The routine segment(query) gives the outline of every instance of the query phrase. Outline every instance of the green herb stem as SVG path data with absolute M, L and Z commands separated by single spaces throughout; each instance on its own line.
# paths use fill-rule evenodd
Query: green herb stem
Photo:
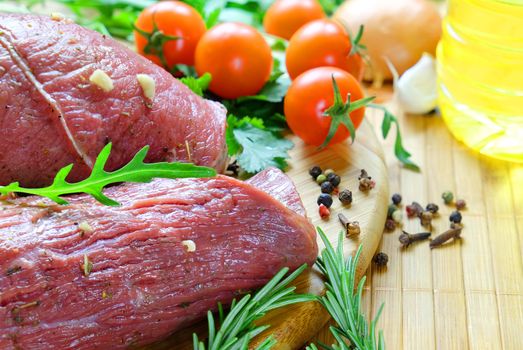
M 396 136 L 394 148 L 394 152 L 396 156 L 405 167 L 412 170 L 417 171 L 421 170 L 418 165 L 417 165 L 410 159 L 411 155 L 404 147 L 402 143 L 402 139 L 401 135 L 399 122 L 397 118 L 385 107 L 381 105 L 371 103 L 367 106 L 369 107 L 383 111 L 384 115 L 382 125 L 382 133 L 384 140 L 388 135 L 393 122 L 396 126 Z
M 362 246 L 359 247 L 354 257 L 344 258 L 343 247 L 343 231 L 339 234 L 337 250 L 333 247 L 328 238 L 319 227 L 318 232 L 325 245 L 325 247 L 317 261 L 317 267 L 325 274 L 327 293 L 323 296 L 319 297 L 319 301 L 329 313 L 337 324 L 329 328 L 337 343 L 331 346 L 321 344 L 322 349 L 333 350 L 349 350 L 355 348 L 361 350 L 381 350 L 386 348 L 381 330 L 376 340 L 376 325 L 383 308 L 382 304 L 375 317 L 371 322 L 369 326 L 361 308 L 362 293 L 365 281 L 365 275 L 357 284 L 357 266 L 362 250 Z M 312 344 L 307 347 L 308 350 L 317 350 L 317 345 Z
M 297 303 L 313 301 L 317 298 L 312 295 L 294 294 L 295 288 L 287 286 L 305 270 L 307 265 L 303 265 L 285 278 L 289 270 L 285 268 L 276 274 L 265 286 L 252 296 L 248 293 L 238 301 L 234 300 L 226 317 L 221 305 L 219 305 L 218 316 L 218 322 L 209 310 L 208 315 L 208 334 L 207 342 L 201 341 L 196 334 L 193 334 L 193 345 L 195 350 L 247 350 L 250 342 L 270 326 L 264 325 L 254 325 L 254 322 L 262 317 L 269 311 L 278 308 Z M 276 343 L 275 339 L 270 335 L 259 344 L 257 350 L 270 350 Z

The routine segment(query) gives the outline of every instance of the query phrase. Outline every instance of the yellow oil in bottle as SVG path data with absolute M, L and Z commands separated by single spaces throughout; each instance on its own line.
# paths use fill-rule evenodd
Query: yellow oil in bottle
M 437 50 L 439 89 L 439 104 L 443 117 L 449 128 L 456 138 L 483 154 L 501 159 L 523 163 L 523 0 L 449 0 L 447 15 L 443 22 L 443 35 Z

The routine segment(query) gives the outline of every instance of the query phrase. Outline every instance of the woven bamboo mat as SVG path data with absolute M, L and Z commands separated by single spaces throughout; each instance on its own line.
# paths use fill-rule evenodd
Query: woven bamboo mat
M 403 194 L 403 204 L 417 200 L 423 205 L 432 200 L 440 206 L 441 217 L 433 221 L 435 234 L 442 232 L 449 227 L 448 215 L 453 209 L 442 204 L 441 193 L 445 190 L 452 190 L 457 197 L 466 199 L 468 208 L 463 212 L 464 229 L 461 241 L 431 251 L 426 241 L 402 250 L 398 241 L 399 229 L 392 233 L 385 233 L 378 249 L 389 254 L 388 269 L 379 271 L 372 266 L 367 272 L 364 306 L 367 315 L 374 315 L 381 304 L 386 304 L 378 326 L 384 333 L 387 349 L 523 349 L 523 166 L 489 159 L 472 152 L 454 139 L 439 116 L 427 116 L 401 115 L 393 103 L 388 105 L 401 119 L 405 146 L 423 170 L 418 174 L 400 168 L 393 155 L 393 141 L 390 137 L 384 143 L 390 181 L 390 192 Z M 404 219 L 404 229 L 410 232 L 422 232 L 419 220 Z M 323 330 L 315 338 L 329 344 L 333 342 L 327 330 Z M 381 121 L 377 115 L 370 115 L 378 133 Z M 384 100 L 390 99 L 390 91 L 380 94 Z

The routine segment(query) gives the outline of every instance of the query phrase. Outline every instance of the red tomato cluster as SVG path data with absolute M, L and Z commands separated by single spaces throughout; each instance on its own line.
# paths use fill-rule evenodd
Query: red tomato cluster
M 176 65 L 181 64 L 194 66 L 199 75 L 208 72 L 213 76 L 209 89 L 218 96 L 230 99 L 242 96 L 255 95 L 269 79 L 273 63 L 271 49 L 261 34 L 251 26 L 239 23 L 224 23 L 216 26 L 207 31 L 204 20 L 198 12 L 188 5 L 179 1 L 161 1 L 150 6 L 141 13 L 136 22 L 135 40 L 138 52 L 158 64 L 172 71 L 176 71 Z
M 342 108 L 349 98 L 354 101 L 364 96 L 359 82 L 363 76 L 364 63 L 361 56 L 353 47 L 358 43 L 353 43 L 349 34 L 341 23 L 327 18 L 318 0 L 276 0 L 269 8 L 264 17 L 263 24 L 266 32 L 289 40 L 285 62 L 289 75 L 293 80 L 284 102 L 284 109 L 288 124 L 292 131 L 309 144 L 321 145 L 329 132 L 332 119 L 325 116 L 325 111 L 335 103 L 334 84 L 339 88 L 338 108 Z M 190 6 L 180 1 L 163 1 L 154 4 L 143 11 L 137 19 L 135 37 L 138 52 L 173 72 L 177 72 L 177 65 L 194 66 L 198 74 L 210 73 L 212 78 L 209 88 L 211 92 L 223 98 L 230 99 L 257 94 L 269 80 L 273 64 L 272 52 L 264 37 L 253 27 L 239 23 L 222 23 L 206 31 L 205 23 L 200 14 Z M 329 144 L 340 142 L 349 138 L 345 120 L 339 127 Z M 350 118 L 355 127 L 359 126 L 364 114 L 363 107 L 350 112 Z

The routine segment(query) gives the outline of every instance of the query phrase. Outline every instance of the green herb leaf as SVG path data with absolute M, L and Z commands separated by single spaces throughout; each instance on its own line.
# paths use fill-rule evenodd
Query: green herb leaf
M 265 286 L 252 296 L 248 294 L 238 301 L 234 300 L 227 315 L 225 316 L 221 305 L 218 306 L 220 327 L 217 329 L 216 324 L 217 324 L 211 311 L 208 312 L 208 337 L 206 343 L 200 340 L 196 334 L 193 334 L 193 347 L 197 350 L 241 350 L 246 349 L 252 339 L 270 327 L 266 325 L 254 325 L 254 322 L 258 320 L 271 310 L 292 304 L 317 300 L 315 296 L 295 294 L 295 287 L 288 287 L 288 285 L 300 275 L 305 269 L 307 265 L 303 265 L 285 278 L 289 270 L 286 267 L 276 274 Z M 257 349 L 267 350 L 272 348 L 277 342 L 270 336 L 261 343 Z
M 337 342 L 333 347 L 322 344 L 322 349 L 335 350 L 349 350 L 354 348 L 361 350 L 384 350 L 383 333 L 379 332 L 378 340 L 375 335 L 375 328 L 383 306 L 381 306 L 376 316 L 369 326 L 361 308 L 361 304 L 365 275 L 359 282 L 356 289 L 356 274 L 358 262 L 363 246 L 359 247 L 354 257 L 344 258 L 343 249 L 343 232 L 339 232 L 338 245 L 335 250 L 328 238 L 321 229 L 317 228 L 319 234 L 325 246 L 317 261 L 317 265 L 326 277 L 326 284 L 327 291 L 325 295 L 319 298 L 320 302 L 334 319 L 336 326 L 331 326 L 330 330 Z M 317 350 L 317 346 L 313 344 L 307 347 L 308 350 Z
M 332 15 L 334 12 L 338 7 L 340 5 L 345 1 L 343 0 L 319 0 L 320 5 L 322 6 L 325 12 L 328 16 Z
M 206 91 L 212 79 L 212 77 L 210 73 L 206 73 L 201 76 L 202 77 L 196 78 L 191 76 L 187 76 L 180 79 L 181 82 L 183 83 L 196 94 L 200 96 L 203 96 L 204 91 Z
M 183 2 L 187 4 L 197 10 L 202 16 L 203 17 L 205 17 L 205 5 L 206 1 L 204 0 L 180 0 Z
M 330 117 L 331 121 L 326 139 L 319 148 L 323 148 L 327 146 L 333 138 L 341 125 L 344 125 L 350 133 L 352 142 L 354 142 L 356 135 L 356 130 L 349 114 L 358 109 L 363 107 L 376 98 L 374 97 L 369 97 L 354 101 L 350 101 L 350 93 L 347 97 L 347 102 L 344 103 L 337 83 L 333 74 L 332 76 L 332 81 L 334 97 L 334 103 L 324 113 L 324 117 Z
M 396 126 L 396 136 L 394 150 L 395 155 L 406 168 L 415 171 L 420 171 L 419 165 L 417 165 L 410 159 L 411 155 L 404 147 L 402 143 L 402 139 L 400 130 L 400 126 L 397 118 L 385 107 L 381 105 L 375 104 L 369 104 L 368 106 L 372 108 L 378 109 L 384 112 L 384 118 L 382 124 L 382 134 L 385 139 L 388 135 L 393 122 Z
M 130 162 L 118 170 L 111 172 L 106 172 L 104 168 L 109 157 L 112 145 L 110 142 L 101 151 L 96 160 L 90 175 L 87 179 L 76 183 L 70 183 L 65 180 L 70 172 L 73 165 L 71 164 L 59 170 L 50 186 L 42 188 L 26 188 L 20 187 L 18 181 L 5 186 L 0 186 L 0 193 L 4 195 L 13 192 L 31 194 L 49 198 L 59 204 L 69 204 L 61 196 L 74 193 L 88 193 L 101 203 L 107 205 L 119 205 L 119 203 L 109 198 L 103 194 L 103 188 L 110 184 L 122 182 L 146 182 L 150 181 L 154 178 L 177 178 L 200 177 L 212 177 L 216 175 L 216 171 L 211 168 L 197 166 L 187 163 L 169 163 L 165 162 L 153 163 L 143 163 L 150 146 L 143 147 L 134 157 Z
M 270 166 L 274 166 L 280 168 L 285 168 L 287 164 L 285 160 L 289 157 L 287 151 L 293 147 L 293 142 L 276 136 L 272 131 L 265 129 L 262 119 L 246 117 L 239 119 L 233 115 L 229 115 L 227 124 L 226 139 L 229 150 L 229 155 L 237 155 L 238 164 L 248 173 L 256 173 Z
M 288 140 L 275 137 L 271 132 L 257 128 L 250 123 L 234 130 L 234 135 L 239 144 L 242 146 L 242 152 L 238 157 L 238 164 L 246 171 L 250 173 L 256 173 L 270 166 L 283 167 L 287 165 L 285 159 L 289 157 L 287 151 L 293 148 L 293 143 Z
M 280 75 L 266 83 L 262 89 L 257 95 L 251 96 L 241 97 L 236 100 L 240 103 L 247 101 L 257 100 L 262 101 L 277 103 L 281 102 L 284 98 L 291 83 L 290 77 L 282 72 L 276 72 Z

